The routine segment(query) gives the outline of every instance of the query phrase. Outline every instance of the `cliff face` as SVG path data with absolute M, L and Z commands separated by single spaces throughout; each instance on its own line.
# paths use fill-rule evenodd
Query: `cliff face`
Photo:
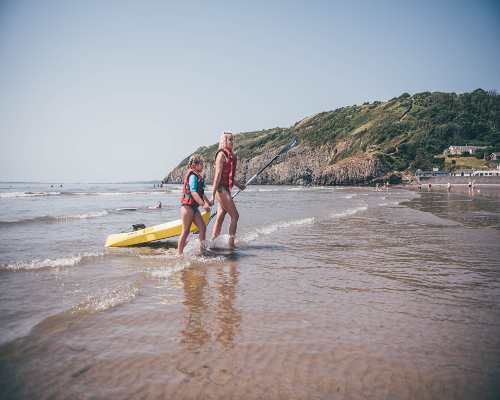
M 363 184 L 383 174 L 388 170 L 378 158 L 363 154 L 349 157 L 336 163 L 332 163 L 331 152 L 325 149 L 319 151 L 306 145 L 300 144 L 268 168 L 254 180 L 255 184 L 326 185 L 357 184 Z M 246 181 L 275 156 L 279 148 L 266 151 L 255 157 L 238 159 L 237 172 L 237 178 Z M 186 170 L 186 165 L 183 163 L 170 172 L 165 179 L 165 183 L 182 183 Z M 205 160 L 205 176 L 208 182 L 212 182 L 213 166 L 213 159 Z
M 380 179 L 390 173 L 408 173 L 418 168 L 429 169 L 435 166 L 442 167 L 443 161 L 439 154 L 450 145 L 473 144 L 486 145 L 500 148 L 500 96 L 479 89 L 473 92 L 458 95 L 454 93 L 426 92 L 411 96 L 407 93 L 386 102 L 376 102 L 340 108 L 333 111 L 319 113 L 303 119 L 290 127 L 235 134 L 235 151 L 238 156 L 237 177 L 242 180 L 248 180 L 285 145 L 295 137 L 300 143 L 260 175 L 254 182 L 258 184 L 299 184 L 330 185 L 361 184 Z M 206 179 L 212 181 L 213 159 L 217 148 L 217 144 L 207 147 L 202 147 L 195 150 L 204 157 Z M 188 156 L 163 179 L 168 183 L 182 183 Z

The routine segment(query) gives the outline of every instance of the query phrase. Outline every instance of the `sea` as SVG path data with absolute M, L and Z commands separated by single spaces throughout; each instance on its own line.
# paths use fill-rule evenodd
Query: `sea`
M 150 183 L 92 184 L 0 183 L 0 399 L 500 399 L 500 200 L 475 193 L 417 192 L 395 187 L 382 192 L 366 187 L 250 186 L 235 198 L 240 215 L 235 251 L 227 250 L 227 223 L 223 235 L 209 245 L 217 249 L 200 253 L 197 235 L 191 235 L 183 258 L 176 255 L 176 238 L 133 248 L 104 248 L 107 235 L 131 230 L 133 224 L 153 225 L 179 219 L 180 185 L 157 187 Z

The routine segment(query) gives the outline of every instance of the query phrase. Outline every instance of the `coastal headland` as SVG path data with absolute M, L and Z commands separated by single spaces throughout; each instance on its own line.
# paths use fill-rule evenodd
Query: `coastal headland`
M 305 118 L 287 128 L 275 128 L 236 134 L 236 149 L 239 160 L 237 174 L 247 179 L 275 155 L 277 150 L 296 136 L 300 144 L 257 178 L 254 184 L 344 185 L 365 185 L 392 179 L 395 183 L 403 179 L 412 178 L 417 170 L 429 170 L 433 168 L 445 168 L 446 158 L 442 156 L 444 150 L 450 146 L 465 144 L 473 144 L 495 149 L 500 145 L 500 95 L 477 88 L 474 92 L 460 94 L 436 92 L 423 92 L 412 95 L 405 93 L 386 102 L 377 101 L 339 108 L 333 111 L 321 112 Z M 217 149 L 217 143 L 210 146 L 199 147 L 195 152 L 205 157 L 207 178 L 211 179 L 213 158 Z M 164 183 L 181 183 L 189 155 L 164 177 Z M 456 165 L 447 166 L 452 170 Z

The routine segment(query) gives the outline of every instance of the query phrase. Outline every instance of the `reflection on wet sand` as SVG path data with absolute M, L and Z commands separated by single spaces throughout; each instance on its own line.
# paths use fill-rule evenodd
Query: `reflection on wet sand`
M 500 212 L 498 202 L 490 198 L 479 196 L 450 193 L 437 192 L 435 193 L 423 193 L 419 199 L 414 199 L 405 204 L 413 208 L 422 211 L 435 214 L 446 219 L 458 222 L 468 227 L 487 227 L 500 228 Z
M 226 347 L 231 347 L 237 334 L 241 319 L 241 313 L 235 306 L 236 295 L 239 275 L 236 263 L 230 263 L 216 268 L 214 277 L 210 268 L 192 268 L 184 270 L 181 277 L 184 290 L 184 299 L 183 303 L 186 307 L 185 325 L 181 333 L 183 342 L 191 351 L 201 347 L 214 337 L 215 341 Z M 217 289 L 212 292 L 212 288 Z M 213 279 L 213 283 L 209 282 Z
M 223 345 L 228 347 L 232 345 L 241 321 L 241 315 L 234 305 L 236 297 L 236 288 L 237 286 L 239 273 L 235 263 L 231 263 L 225 268 L 221 268 L 217 270 L 217 280 L 219 295 L 217 307 L 217 340 Z

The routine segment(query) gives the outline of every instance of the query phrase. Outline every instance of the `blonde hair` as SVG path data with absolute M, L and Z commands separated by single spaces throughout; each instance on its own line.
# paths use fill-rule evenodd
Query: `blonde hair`
M 194 164 L 197 164 L 204 163 L 204 159 L 203 158 L 200 154 L 196 153 L 195 153 L 191 155 L 191 156 L 188 163 L 188 167 L 190 167 Z
M 228 141 L 228 135 L 233 136 L 232 132 L 224 132 L 220 137 L 218 149 L 224 149 L 228 147 L 227 143 Z

